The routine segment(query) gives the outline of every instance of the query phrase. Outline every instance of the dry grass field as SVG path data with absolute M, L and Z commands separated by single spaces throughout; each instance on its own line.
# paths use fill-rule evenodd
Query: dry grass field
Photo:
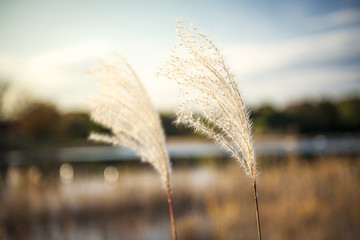
M 75 177 L 73 183 L 61 184 L 55 172 L 46 177 L 42 175 L 34 168 L 10 169 L 7 180 L 2 182 L 1 199 L 1 239 L 115 239 L 134 240 L 171 239 L 171 233 L 166 194 L 156 173 L 150 168 L 119 167 L 119 176 L 113 184 L 104 181 L 101 167 L 90 174 L 86 169 L 75 169 Z M 267 165 L 259 164 L 258 189 L 262 229 L 264 239 L 318 239 L 360 239 L 360 164 L 359 159 L 337 158 L 318 158 L 311 161 L 292 158 L 285 160 L 280 164 Z M 173 173 L 173 200 L 178 236 L 182 240 L 222 240 L 257 239 L 256 224 L 252 189 L 248 179 L 232 160 L 220 166 L 208 164 L 194 167 L 176 167 Z

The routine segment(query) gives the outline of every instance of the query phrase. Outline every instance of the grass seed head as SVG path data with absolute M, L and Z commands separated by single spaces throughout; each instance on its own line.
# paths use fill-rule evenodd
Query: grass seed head
M 178 82 L 183 99 L 177 110 L 177 122 L 194 129 L 196 132 L 200 132 L 226 148 L 240 164 L 247 175 L 255 181 L 256 177 L 255 162 L 255 156 L 252 143 L 251 124 L 244 102 L 241 97 L 238 87 L 233 75 L 225 63 L 224 59 L 219 50 L 207 36 L 199 32 L 196 28 L 191 25 L 189 29 L 185 30 L 182 24 L 182 20 L 178 18 L 176 30 L 179 42 L 172 51 L 170 59 L 162 68 L 160 75 L 164 76 L 170 79 Z
M 124 146 L 132 149 L 140 156 L 142 161 L 152 164 L 159 173 L 165 186 L 170 184 L 170 175 L 171 169 L 168 154 L 165 145 L 165 138 L 158 114 L 156 113 L 146 92 L 135 72 L 122 56 L 118 54 L 113 53 L 110 60 L 100 60 L 100 66 L 90 72 L 97 78 L 100 87 L 96 97 L 92 101 L 91 117 L 96 122 L 110 129 L 113 134 L 105 134 L 93 133 L 89 136 L 91 140 Z

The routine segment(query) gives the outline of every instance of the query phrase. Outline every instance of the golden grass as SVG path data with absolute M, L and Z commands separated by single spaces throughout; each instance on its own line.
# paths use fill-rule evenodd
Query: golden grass
M 75 178 L 75 182 L 69 185 L 40 185 L 26 181 L 4 188 L 1 207 L 4 221 L 3 232 L 13 239 L 54 239 L 53 228 L 58 229 L 58 234 L 79 239 L 86 239 L 87 235 L 82 238 L 77 232 L 98 234 L 99 239 L 112 239 L 111 236 L 122 236 L 121 239 L 169 239 L 168 230 L 169 225 L 166 201 L 163 197 L 163 191 L 158 187 L 161 183 L 156 174 L 148 169 L 121 171 L 118 183 L 110 185 L 103 183 L 101 178 Z M 318 159 L 311 162 L 292 159 L 283 164 L 260 168 L 261 172 L 258 180 L 263 233 L 267 239 L 360 239 L 360 195 L 357 189 L 360 182 L 360 160 L 340 159 Z M 227 166 L 219 167 L 178 168 L 173 172 L 174 194 L 178 232 L 178 238 L 182 240 L 221 240 L 256 239 L 256 222 L 253 211 L 252 186 L 246 182 L 251 181 L 244 175 L 239 175 L 236 164 L 230 162 Z M 85 190 L 91 186 L 91 191 Z

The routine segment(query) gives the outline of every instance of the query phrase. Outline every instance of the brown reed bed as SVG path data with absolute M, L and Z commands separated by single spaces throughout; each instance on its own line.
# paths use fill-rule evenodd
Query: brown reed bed
M 127 171 L 120 169 L 119 179 L 113 184 L 104 183 L 101 175 L 79 176 L 70 184 L 60 184 L 54 176 L 45 181 L 30 182 L 27 168 L 21 171 L 20 178 L 15 182 L 3 183 L 2 189 L 1 208 L 2 227 L 1 234 L 9 239 L 58 239 L 59 237 L 71 239 L 90 239 L 95 237 L 99 239 L 136 239 L 170 239 L 169 230 L 168 211 L 160 182 L 155 173 L 148 169 L 137 170 L 133 168 Z M 310 162 L 300 159 L 286 159 L 283 164 L 260 167 L 259 188 L 261 195 L 262 230 L 267 239 L 358 239 L 360 235 L 360 206 L 360 194 L 355 190 L 360 182 L 360 159 L 334 158 L 318 158 Z M 256 239 L 256 222 L 253 217 L 253 200 L 251 196 L 252 186 L 247 185 L 248 180 L 245 176 L 239 175 L 236 164 L 230 162 L 221 167 L 201 166 L 194 168 L 178 168 L 173 174 L 174 199 L 173 204 L 177 210 L 175 217 L 177 221 L 178 239 L 185 240 Z M 42 175 L 40 180 L 46 179 Z

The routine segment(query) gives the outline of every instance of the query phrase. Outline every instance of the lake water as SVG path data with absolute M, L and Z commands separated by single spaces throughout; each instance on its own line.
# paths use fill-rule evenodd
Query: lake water
M 360 154 L 360 137 L 352 137 L 330 138 L 322 135 L 304 138 L 291 138 L 287 137 L 268 140 L 256 140 L 254 145 L 257 156 L 284 156 L 293 154 L 300 155 L 335 154 L 339 155 Z M 33 158 L 40 160 L 55 159 L 60 162 L 84 162 L 101 161 L 130 160 L 137 159 L 136 155 L 130 150 L 122 147 L 104 146 L 92 146 L 90 147 L 75 147 L 51 149 L 40 152 L 31 153 Z M 217 145 L 210 142 L 193 141 L 172 141 L 167 144 L 167 148 L 171 158 L 182 157 L 217 156 L 226 156 L 228 153 Z M 27 161 L 29 153 L 21 151 L 10 151 L 5 156 L 5 160 L 7 164 L 20 164 Z

